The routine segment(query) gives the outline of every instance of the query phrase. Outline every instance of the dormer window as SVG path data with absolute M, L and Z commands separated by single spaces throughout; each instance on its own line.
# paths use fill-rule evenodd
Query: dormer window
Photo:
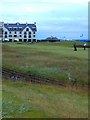
M 13 29 L 16 30 L 16 28 Z
M 29 31 L 29 28 L 26 28 L 26 31 Z
M 12 27 L 9 27 L 9 30 L 12 30 Z
M 19 28 L 20 32 L 22 29 L 23 28 Z
M 14 29 L 12 26 L 11 30 L 13 31 Z
M 35 27 L 31 27 L 34 29 L 35 29 Z
M 22 27 L 19 27 L 19 30 L 22 31 Z
M 11 30 L 11 28 L 8 29 Z

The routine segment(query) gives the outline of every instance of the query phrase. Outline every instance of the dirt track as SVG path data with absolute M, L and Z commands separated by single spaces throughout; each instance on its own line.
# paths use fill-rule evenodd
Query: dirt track
M 16 72 L 16 71 L 4 68 L 2 68 L 2 78 L 5 78 L 15 80 L 23 80 L 29 82 L 37 83 L 44 84 L 51 84 L 63 86 L 65 87 L 65 85 L 58 80 L 54 80 L 46 78 L 43 78 L 39 76 L 31 75 L 33 74 L 27 75 L 22 73 Z

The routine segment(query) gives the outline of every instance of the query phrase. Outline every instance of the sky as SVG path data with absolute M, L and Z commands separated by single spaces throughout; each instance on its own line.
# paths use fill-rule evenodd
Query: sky
M 53 36 L 62 39 L 68 39 L 66 40 L 75 39 L 87 39 L 88 37 L 88 0 L 0 0 L 0 21 L 2 21 L 6 23 L 14 23 L 18 22 L 23 23 L 32 23 L 36 22 L 37 28 L 37 38 L 40 39 L 44 39 L 50 36 Z M 79 36 L 83 35 L 82 36 L 82 37 Z

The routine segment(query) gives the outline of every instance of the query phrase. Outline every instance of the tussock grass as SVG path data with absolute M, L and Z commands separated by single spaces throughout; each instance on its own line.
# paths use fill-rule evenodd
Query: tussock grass
M 2 118 L 2 82 L 0 77 L 0 119 Z M 1 77 L 1 76 L 0 76 Z
M 3 110 L 3 118 L 7 117 L 8 118 L 87 118 L 88 116 L 88 102 L 87 91 L 79 89 L 71 88 L 72 87 L 65 88 L 61 88 L 57 86 L 52 85 L 48 85 L 32 84 L 20 81 L 16 81 L 6 80 L 4 78 L 3 83 L 3 102 L 2 106 Z

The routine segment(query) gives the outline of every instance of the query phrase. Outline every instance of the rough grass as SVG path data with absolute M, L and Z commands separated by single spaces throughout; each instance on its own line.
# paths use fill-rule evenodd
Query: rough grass
M 86 90 L 78 89 L 67 86 L 66 88 L 52 85 L 44 85 L 27 83 L 22 81 L 13 81 L 5 79 L 4 79 L 2 83 L 3 83 L 2 89 L 2 93 L 0 95 L 0 99 L 2 96 L 2 110 L 3 110 L 2 114 L 3 118 L 87 118 L 88 116 L 88 94 Z M 78 82 L 78 84 L 85 84 L 85 86 L 88 82 L 88 50 L 84 51 L 83 48 L 78 48 L 78 51 L 73 51 L 73 42 L 61 42 L 59 43 L 36 43 L 32 44 L 22 43 L 2 43 L 2 52 L 3 50 L 2 58 L 3 56 L 2 62 L 2 66 L 11 69 L 28 74 L 30 74 L 30 73 L 56 79 L 67 82 L 68 81 L 67 74 L 69 72 L 71 73 L 72 77 L 76 79 Z M 77 43 L 80 44 L 84 44 L 82 43 Z M 1 98 L 0 101 L 1 103 Z
M 2 106 L 3 114 L 3 118 L 87 118 L 88 116 L 88 98 L 87 91 L 84 91 L 80 89 L 77 90 L 77 89 L 69 87 L 67 88 L 61 88 L 57 86 L 52 85 L 48 85 L 32 84 L 20 81 L 16 81 L 6 80 L 4 78 L 3 83 L 3 88 L 2 86 L 3 92 L 2 96 L 3 102 Z
M 48 43 L 35 43 L 31 44 L 27 43 L 4 43 L 2 44 L 3 58 L 3 65 L 4 67 L 8 67 L 9 69 L 13 69 L 20 72 L 20 71 L 28 74 L 32 73 L 33 74 L 40 75 L 45 77 L 52 78 L 63 81 L 68 82 L 68 73 L 70 73 L 73 78 L 77 80 L 78 84 L 88 84 L 88 50 L 87 48 L 85 52 L 83 49 L 84 48 L 78 48 L 78 51 L 74 51 L 73 48 L 73 42 L 64 42 L 54 43 L 50 43 L 46 42 Z M 79 44 L 83 44 L 81 43 L 76 43 Z
M 2 117 L 2 79 L 1 81 L 2 77 L 1 69 L 2 67 L 2 43 L 0 41 L 0 120 Z
M 0 120 L 2 117 L 2 86 L 1 77 L 0 80 Z

